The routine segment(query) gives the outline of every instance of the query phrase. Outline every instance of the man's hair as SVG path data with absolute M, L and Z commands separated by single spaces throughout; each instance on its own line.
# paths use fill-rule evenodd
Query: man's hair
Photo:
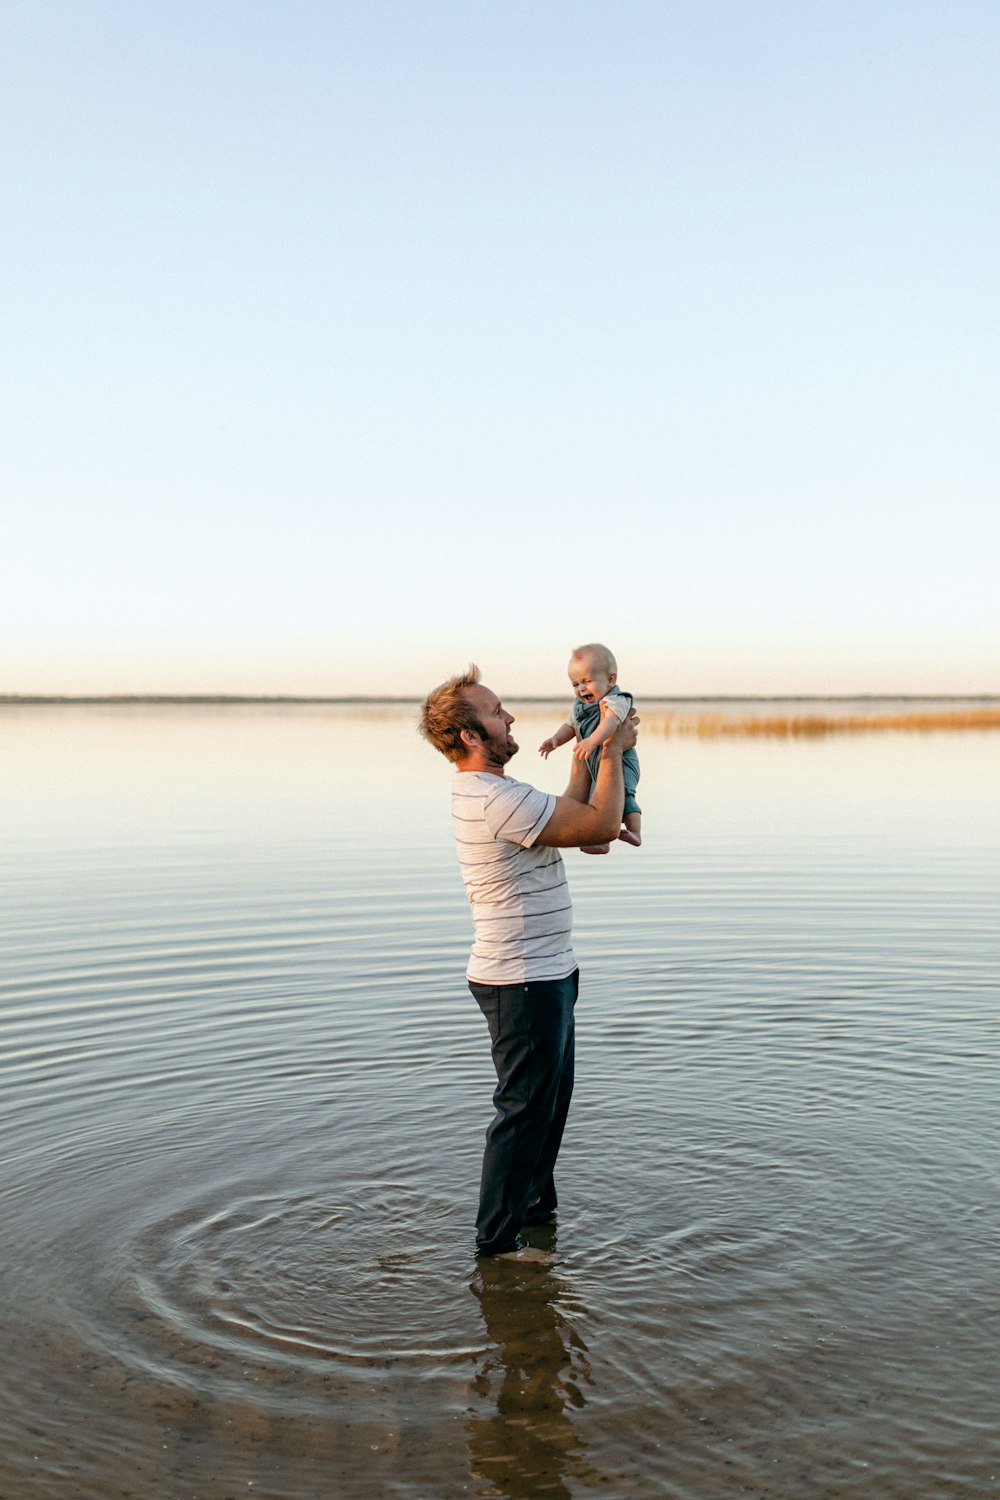
M 597 643 L 591 643 L 573 648 L 571 659 L 587 658 L 593 666 L 607 675 L 616 674 L 618 670 L 616 660 L 612 652 L 604 645 Z
M 468 689 L 480 683 L 480 673 L 476 664 L 471 664 L 465 673 L 452 677 L 429 693 L 423 704 L 419 725 L 420 733 L 451 762 L 463 759 L 466 752 L 460 736 L 463 729 L 471 730 L 485 738 L 486 732 L 476 710 L 465 695 Z

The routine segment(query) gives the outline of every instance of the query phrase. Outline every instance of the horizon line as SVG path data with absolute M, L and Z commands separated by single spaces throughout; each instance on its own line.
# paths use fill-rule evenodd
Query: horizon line
M 0 706 L 152 704 L 242 705 L 247 704 L 357 705 L 364 704 L 421 704 L 424 696 L 405 694 L 350 694 L 344 695 L 145 693 L 91 694 L 0 694 Z M 1000 702 L 1000 693 L 913 693 L 887 691 L 883 692 L 834 693 L 648 693 L 640 696 L 646 702 L 697 703 L 902 702 Z M 564 701 L 565 693 L 529 694 L 509 693 L 508 701 L 527 703 L 550 703 Z

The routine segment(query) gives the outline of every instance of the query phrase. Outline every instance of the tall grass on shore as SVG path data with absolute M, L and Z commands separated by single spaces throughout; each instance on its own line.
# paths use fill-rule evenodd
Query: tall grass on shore
M 668 734 L 696 735 L 707 738 L 726 736 L 796 737 L 816 738 L 834 734 L 895 731 L 924 732 L 929 731 L 1000 728 L 1000 707 L 896 712 L 875 711 L 868 713 L 771 713 L 762 715 L 750 709 L 739 712 L 651 712 L 643 715 L 643 729 Z

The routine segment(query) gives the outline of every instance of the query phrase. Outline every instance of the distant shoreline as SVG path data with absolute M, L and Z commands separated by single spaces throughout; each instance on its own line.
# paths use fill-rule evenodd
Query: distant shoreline
M 423 698 L 412 696 L 380 695 L 310 696 L 302 695 L 176 694 L 49 695 L 38 694 L 0 694 L 0 706 L 81 705 L 202 705 L 206 706 L 275 705 L 419 705 Z M 686 704 L 709 703 L 755 704 L 800 703 L 1000 703 L 1000 693 L 938 693 L 911 694 L 894 692 L 874 693 L 850 694 L 669 694 L 642 694 L 643 701 Z M 562 694 L 530 695 L 507 693 L 510 702 L 545 704 L 564 701 Z
M 715 739 L 732 736 L 809 739 L 854 732 L 956 730 L 1000 730 L 1000 695 L 949 695 L 861 694 L 857 695 L 709 696 L 641 697 L 640 712 L 648 733 Z M 223 715 L 238 708 L 289 710 L 301 707 L 336 710 L 355 708 L 377 716 L 400 709 L 415 718 L 421 699 L 406 697 L 271 695 L 143 695 L 0 695 L 0 710 L 10 710 L 9 727 L 19 711 L 35 707 L 74 710 L 90 707 L 141 715 L 147 710 L 219 709 Z M 519 713 L 533 707 L 555 713 L 564 698 L 510 695 L 507 702 Z

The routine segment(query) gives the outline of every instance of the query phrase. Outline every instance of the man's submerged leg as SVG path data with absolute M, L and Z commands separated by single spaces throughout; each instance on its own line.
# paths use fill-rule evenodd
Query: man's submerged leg
M 498 1083 L 493 1097 L 497 1112 L 488 1129 L 483 1163 L 476 1249 L 482 1254 L 505 1254 L 519 1250 L 518 1231 L 530 1213 L 542 1210 L 550 1218 L 556 1202 L 553 1174 L 573 1088 L 574 1027 L 573 1012 L 578 986 L 578 972 L 563 979 L 505 986 L 483 986 L 470 981 L 470 987 L 489 1024 Z
M 554 1169 L 560 1147 L 574 1086 L 575 1036 L 573 1012 L 578 991 L 579 975 L 577 971 L 563 983 L 572 986 L 568 1009 L 568 1023 L 559 1068 L 559 1079 L 551 1122 L 535 1167 L 524 1222 L 528 1224 L 544 1224 L 555 1220 L 558 1199 L 554 1179 Z

